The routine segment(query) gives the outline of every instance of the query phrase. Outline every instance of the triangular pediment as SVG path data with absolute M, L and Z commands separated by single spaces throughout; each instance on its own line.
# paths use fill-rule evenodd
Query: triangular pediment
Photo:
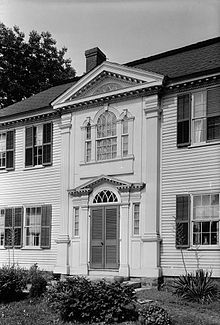
M 99 99 L 107 95 L 116 95 L 121 93 L 125 91 L 134 91 L 140 89 L 157 85 L 162 85 L 163 76 L 158 74 L 131 67 L 129 67 L 105 61 L 105 62 L 88 73 L 81 78 L 70 88 L 63 94 L 52 103 L 52 105 L 55 109 L 60 108 L 67 106 L 85 102 L 90 100 Z
M 85 195 L 90 193 L 94 190 L 93 189 L 105 183 L 111 185 L 115 187 L 120 191 L 135 191 L 143 189 L 145 185 L 144 183 L 132 183 L 119 180 L 115 178 L 104 175 L 102 175 L 73 189 L 68 191 L 72 196 Z

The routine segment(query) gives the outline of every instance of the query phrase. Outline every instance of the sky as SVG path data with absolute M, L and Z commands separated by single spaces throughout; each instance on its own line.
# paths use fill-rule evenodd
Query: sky
M 17 24 L 27 37 L 31 30 L 41 31 L 49 31 L 57 42 L 57 47 L 60 48 L 64 46 L 68 48 L 66 57 L 71 59 L 78 76 L 85 72 L 85 50 L 98 46 L 106 55 L 107 59 L 112 62 L 124 63 L 142 58 L 218 36 L 220 35 L 220 0 L 0 0 L 0 21 L 10 28 Z

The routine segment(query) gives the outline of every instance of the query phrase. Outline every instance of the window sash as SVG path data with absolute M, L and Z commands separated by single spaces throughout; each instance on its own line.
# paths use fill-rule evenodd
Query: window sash
M 73 228 L 73 235 L 74 237 L 78 237 L 79 235 L 79 209 L 80 208 L 76 207 L 74 209 L 74 213 Z
M 139 235 L 140 233 L 140 203 L 134 203 L 133 206 L 133 235 Z
M 219 232 L 220 210 L 220 199 L 218 193 L 210 194 L 193 195 L 193 216 L 192 220 L 193 226 L 193 235 L 192 233 L 193 241 L 193 245 L 219 245 Z

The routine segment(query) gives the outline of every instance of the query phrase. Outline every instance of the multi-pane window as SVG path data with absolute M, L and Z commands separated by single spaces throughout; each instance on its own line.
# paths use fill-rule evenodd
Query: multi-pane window
M 26 246 L 40 246 L 40 242 L 41 224 L 41 219 L 42 211 L 41 207 L 32 207 L 30 208 L 26 208 L 25 228 L 26 228 Z
M 219 244 L 219 224 L 220 214 L 219 209 L 220 211 L 219 200 L 219 194 L 205 194 L 201 195 L 197 195 L 193 196 L 193 245 L 215 245 Z
M 3 169 L 10 170 L 14 169 L 14 130 L 10 130 L 10 131 L 1 132 L 0 135 L 0 169 Z
M 77 237 L 78 235 L 79 237 L 79 209 L 80 208 L 76 207 L 74 209 L 74 214 L 73 229 L 73 235 Z
M 45 165 L 43 166 L 50 165 L 52 162 L 52 123 L 50 122 L 51 123 L 47 123 L 35 126 L 26 127 L 25 136 L 25 166 L 27 167 L 41 165 Z
M 4 246 L 7 248 L 21 248 L 23 245 L 27 247 L 33 247 L 50 248 L 50 242 L 51 240 L 50 235 L 51 229 L 52 207 L 51 205 L 41 205 L 43 206 L 32 207 L 20 207 L 0 208 L 0 245 Z
M 85 161 L 87 162 L 91 161 L 91 151 L 92 147 L 91 136 L 91 125 L 89 122 L 86 127 L 86 132 L 85 149 Z
M 140 231 L 140 204 L 138 203 L 134 203 L 133 208 L 133 234 L 135 235 L 139 235 Z
M 101 115 L 98 119 L 97 124 L 97 140 L 96 144 L 97 148 L 97 160 L 104 160 L 109 159 L 116 158 L 117 154 L 117 134 L 116 129 L 117 123 L 115 114 L 109 111 L 107 111 Z
M 181 95 L 178 96 L 177 105 L 177 146 L 185 146 L 191 143 L 196 144 L 213 141 L 220 140 L 220 87 L 216 87 L 205 90 Z
M 128 131 L 128 119 L 126 118 L 125 117 L 122 121 L 122 157 L 124 157 L 128 156 L 128 136 L 129 138 Z
M 25 246 L 33 247 L 50 248 L 50 236 L 51 224 L 52 210 L 52 206 L 50 205 L 41 205 L 43 206 L 38 206 L 26 207 L 25 216 Z

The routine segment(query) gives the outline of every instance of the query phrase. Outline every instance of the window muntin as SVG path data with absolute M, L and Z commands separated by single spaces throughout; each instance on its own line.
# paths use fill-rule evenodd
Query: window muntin
M 25 224 L 26 232 L 26 243 L 25 241 L 26 246 L 35 246 L 39 247 L 40 245 L 41 228 L 41 224 L 42 208 L 40 207 L 28 207 L 30 208 L 26 208 Z
M 140 204 L 138 203 L 134 203 L 133 206 L 133 235 L 139 235 L 140 231 Z
M 204 194 L 198 195 L 193 196 L 193 245 L 219 245 L 219 226 L 220 214 L 219 209 L 220 211 L 219 200 L 219 194 Z
M 42 165 L 42 153 L 43 135 L 43 125 L 39 125 L 33 128 L 34 132 L 34 165 Z
M 205 141 L 206 139 L 206 97 L 204 92 L 197 92 L 192 95 L 192 143 L 200 143 Z
M 117 196 L 111 191 L 109 190 L 103 190 L 97 194 L 96 195 L 93 201 L 93 203 L 105 203 L 118 202 Z
M 76 207 L 74 209 L 74 214 L 73 229 L 73 235 L 76 237 L 80 236 L 79 235 L 79 209 L 80 208 Z
M 97 160 L 104 160 L 116 158 L 117 154 L 117 134 L 116 129 L 117 123 L 115 114 L 109 111 L 105 111 L 98 119 L 97 124 L 97 138 L 96 142 L 97 156 Z
M 6 133 L 0 133 L 0 168 L 5 168 L 6 166 Z

